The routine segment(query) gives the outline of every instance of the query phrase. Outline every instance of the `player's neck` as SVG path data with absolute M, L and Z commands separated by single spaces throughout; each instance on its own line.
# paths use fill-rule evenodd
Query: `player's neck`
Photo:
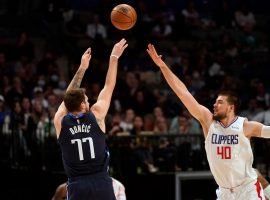
M 225 118 L 219 121 L 223 124 L 223 125 L 227 127 L 229 125 L 232 123 L 233 123 L 233 120 L 234 122 L 237 116 L 234 114 L 232 115 L 230 115 Z
M 80 111 L 76 111 L 74 112 L 70 112 L 71 115 L 75 116 L 79 116 L 83 114 L 85 112 Z

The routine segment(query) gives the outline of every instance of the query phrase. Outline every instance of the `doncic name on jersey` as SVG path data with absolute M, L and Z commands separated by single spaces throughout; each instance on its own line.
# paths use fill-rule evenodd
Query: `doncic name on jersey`
M 83 124 L 82 125 L 80 124 L 75 126 L 74 125 L 71 129 L 70 127 L 69 129 L 73 136 L 75 133 L 85 132 L 83 133 L 89 133 L 91 128 L 91 124 L 87 125 Z
M 212 134 L 211 143 L 214 144 L 238 144 L 238 134 L 232 135 L 224 135 L 216 134 Z

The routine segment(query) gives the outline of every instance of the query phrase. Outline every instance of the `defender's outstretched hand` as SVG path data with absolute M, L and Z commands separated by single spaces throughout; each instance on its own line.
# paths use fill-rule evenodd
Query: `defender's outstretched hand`
M 149 44 L 148 43 L 148 47 L 147 51 L 150 56 L 157 66 L 161 67 L 165 65 L 165 64 L 161 58 L 162 56 L 157 54 L 156 50 L 154 46 L 155 45 Z
M 87 69 L 89 67 L 89 63 L 91 58 L 91 48 L 88 48 L 84 53 L 81 58 L 81 63 L 80 67 L 84 69 Z
M 124 38 L 122 39 L 117 43 L 115 44 L 112 50 L 111 55 L 113 57 L 119 58 L 122 54 L 125 49 L 128 45 L 126 42 L 127 42 Z

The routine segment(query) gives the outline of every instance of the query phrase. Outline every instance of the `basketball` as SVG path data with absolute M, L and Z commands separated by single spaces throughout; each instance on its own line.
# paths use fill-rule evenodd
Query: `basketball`
M 130 29 L 135 25 L 137 18 L 137 14 L 134 8 L 131 6 L 127 4 L 120 4 L 113 8 L 113 9 L 111 12 L 111 22 L 114 26 L 115 27 L 120 30 L 126 30 Z

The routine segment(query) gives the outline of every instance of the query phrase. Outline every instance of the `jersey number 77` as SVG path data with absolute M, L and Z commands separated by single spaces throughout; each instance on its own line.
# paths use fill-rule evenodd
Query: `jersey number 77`
M 88 142 L 90 150 L 91 159 L 94 159 L 95 157 L 95 153 L 94 149 L 93 140 L 91 137 L 85 137 L 87 138 L 77 139 L 72 139 L 71 142 L 73 144 L 77 143 L 78 148 L 79 158 L 80 160 L 84 160 L 84 156 L 83 152 L 82 143 L 86 143 Z

